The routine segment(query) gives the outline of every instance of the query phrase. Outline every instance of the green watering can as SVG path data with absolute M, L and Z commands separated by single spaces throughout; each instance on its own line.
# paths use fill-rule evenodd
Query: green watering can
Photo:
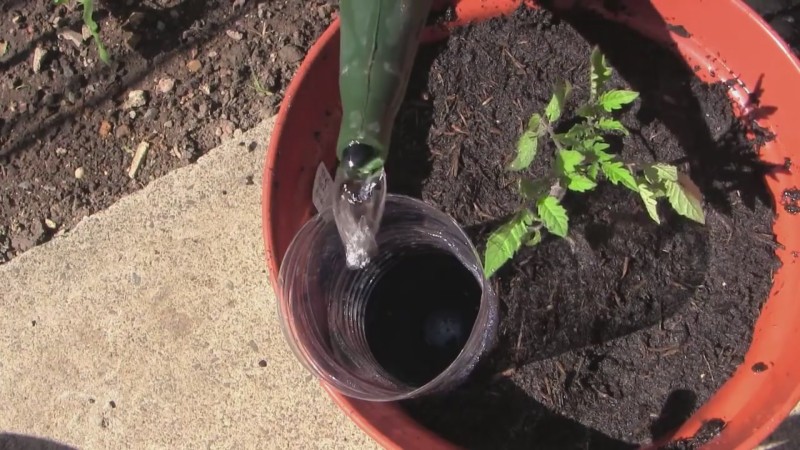
M 338 162 L 333 203 L 333 211 L 338 231 L 345 246 L 348 267 L 362 269 L 377 252 L 375 237 L 379 228 L 386 197 L 386 178 L 384 167 L 388 155 L 394 120 L 404 96 L 419 44 L 420 36 L 432 6 L 432 0 L 341 0 L 340 9 L 341 38 L 340 67 L 340 92 L 342 107 L 342 121 L 337 144 Z

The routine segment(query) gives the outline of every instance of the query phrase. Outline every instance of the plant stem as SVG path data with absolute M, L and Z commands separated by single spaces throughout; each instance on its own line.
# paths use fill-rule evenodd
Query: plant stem
M 546 125 L 546 130 L 550 138 L 550 139 L 555 145 L 558 150 L 561 151 L 565 150 L 565 149 L 558 140 L 557 141 L 556 135 L 552 127 L 548 122 Z

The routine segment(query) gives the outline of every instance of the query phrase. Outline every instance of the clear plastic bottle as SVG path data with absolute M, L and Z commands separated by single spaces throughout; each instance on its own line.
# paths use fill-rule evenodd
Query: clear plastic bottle
M 297 233 L 284 258 L 279 277 L 279 308 L 283 330 L 293 351 L 307 369 L 345 395 L 371 401 L 395 401 L 449 389 L 463 381 L 495 342 L 497 333 L 498 303 L 491 286 L 484 277 L 479 257 L 469 238 L 452 218 L 419 200 L 404 196 L 388 195 L 377 239 L 378 255 L 362 270 L 347 269 L 344 248 L 330 209 L 318 214 Z M 370 349 L 365 332 L 365 312 L 370 293 L 382 276 L 399 258 L 421 250 L 434 250 L 452 255 L 474 276 L 481 291 L 477 314 L 466 343 L 452 362 L 433 379 L 421 385 L 408 384 L 399 380 L 378 363 Z

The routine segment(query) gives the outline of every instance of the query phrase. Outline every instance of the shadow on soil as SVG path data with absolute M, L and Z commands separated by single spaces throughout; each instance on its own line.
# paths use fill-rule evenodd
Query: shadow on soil
M 435 59 L 445 49 L 445 43 L 420 48 L 415 63 L 416 67 L 412 74 L 403 104 L 398 112 L 393 130 L 391 148 L 386 164 L 387 179 L 389 192 L 421 198 L 423 184 L 432 171 L 431 154 L 428 139 L 433 123 L 433 104 L 426 91 L 430 69 Z M 403 177 L 391 176 L 394 174 L 403 174 Z
M 4 122 L 0 120 L 0 135 L 8 139 L 0 150 L 0 159 L 34 146 L 49 133 L 55 132 L 60 126 L 79 119 L 83 112 L 96 107 L 109 99 L 118 98 L 130 88 L 143 80 L 158 67 L 209 41 L 228 26 L 256 8 L 255 2 L 249 2 L 239 8 L 222 25 L 210 25 L 201 20 L 217 2 L 209 0 L 185 0 L 170 8 L 157 8 L 140 5 L 130 6 L 118 1 L 102 2 L 95 13 L 95 20 L 100 21 L 109 13 L 123 23 L 123 31 L 129 28 L 125 23 L 135 19 L 138 28 L 144 25 L 149 32 L 140 34 L 134 42 L 134 50 L 149 60 L 144 67 L 128 68 L 125 60 L 112 54 L 109 67 L 99 61 L 92 67 L 78 73 L 65 83 L 64 90 L 52 92 L 53 105 L 41 105 L 46 108 L 56 106 L 59 100 L 65 98 L 69 89 L 84 93 L 89 85 L 112 74 L 117 74 L 117 81 L 107 90 L 82 98 L 72 107 L 53 108 L 53 114 L 41 121 L 34 121 L 23 113 L 14 120 Z M 39 43 L 57 39 L 56 31 L 49 31 L 32 38 L 29 44 L 4 58 L 0 65 L 0 73 L 14 66 L 28 61 Z M 62 25 L 71 29 L 80 28 L 81 21 L 72 19 Z M 1 6 L 1 11 L 11 11 L 14 3 Z M 164 23 L 163 31 L 159 31 L 158 22 Z
M 76 448 L 48 440 L 24 435 L 4 433 L 0 433 L 0 449 L 7 450 L 76 450 Z

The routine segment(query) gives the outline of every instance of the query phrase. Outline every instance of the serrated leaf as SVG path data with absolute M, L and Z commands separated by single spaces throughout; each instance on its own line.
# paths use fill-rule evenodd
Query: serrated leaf
M 528 232 L 528 228 L 533 220 L 533 215 L 529 210 L 524 210 L 514 216 L 506 223 L 493 232 L 488 239 L 484 259 L 484 273 L 487 278 L 491 277 L 494 273 L 508 261 L 521 248 L 524 238 Z
M 577 151 L 573 150 L 558 150 L 556 158 L 556 168 L 559 173 L 566 175 L 575 171 L 575 167 L 585 159 L 584 155 Z
M 677 213 L 683 216 L 702 224 L 705 224 L 705 215 L 702 206 L 701 200 L 688 193 L 686 189 L 677 182 L 666 181 L 666 196 L 670 204 Z
M 561 115 L 564 105 L 566 102 L 572 89 L 571 83 L 565 81 L 558 84 L 545 110 L 545 115 L 550 123 L 556 122 Z
M 658 183 L 664 181 L 678 181 L 678 172 L 675 166 L 659 163 L 648 166 L 644 169 L 645 176 L 650 183 Z
M 509 164 L 508 169 L 514 171 L 524 170 L 530 166 L 536 156 L 538 148 L 538 135 L 532 131 L 526 130 L 520 137 L 518 141 L 516 150 L 517 152 L 515 159 Z
M 566 211 L 555 197 L 548 196 L 538 202 L 537 206 L 539 218 L 550 233 L 564 238 L 567 235 L 568 227 L 568 217 Z
M 533 113 L 528 122 L 527 129 L 530 131 L 534 132 L 537 136 L 541 136 L 544 130 L 544 127 L 542 127 L 541 115 L 537 113 Z
M 600 141 L 601 142 L 595 142 L 591 147 L 594 153 L 602 152 L 607 149 L 611 147 L 608 143 Z
M 639 185 L 639 194 L 644 204 L 647 211 L 650 216 L 656 223 L 660 224 L 661 222 L 657 209 L 657 202 L 656 197 L 654 193 L 647 184 L 643 183 Z
M 614 157 L 615 156 L 606 152 L 605 153 L 602 149 L 600 150 L 594 150 L 594 153 L 597 158 L 598 161 L 602 162 L 611 161 Z
M 600 130 L 605 131 L 609 131 L 620 132 L 625 135 L 629 135 L 629 131 L 627 129 L 620 121 L 608 118 L 602 118 L 597 122 L 597 126 Z
M 601 163 L 601 168 L 603 172 L 613 184 L 617 185 L 620 183 L 637 193 L 638 190 L 638 185 L 633 175 L 621 162 L 615 161 L 606 161 Z
M 528 200 L 536 200 L 549 191 L 549 186 L 545 179 L 532 180 L 525 178 L 521 178 L 519 182 L 519 191 L 522 197 Z
M 564 147 L 570 147 L 578 145 L 579 141 L 567 133 L 560 133 L 554 135 L 554 139 L 560 144 Z
M 537 229 L 533 230 L 532 235 L 528 240 L 525 245 L 532 247 L 541 243 L 542 239 L 542 235 L 541 231 L 537 228 Z
M 612 90 L 602 94 L 598 100 L 599 105 L 604 109 L 609 112 L 617 110 L 634 101 L 639 97 L 639 93 L 634 91 L 626 90 Z
M 596 98 L 596 96 L 602 89 L 605 83 L 612 76 L 612 70 L 607 64 L 605 56 L 598 47 L 594 47 L 592 51 L 590 59 L 591 65 L 591 74 L 590 79 L 591 83 L 590 90 L 590 94 L 592 99 Z
M 591 179 L 584 175 L 576 173 L 571 174 L 567 175 L 569 182 L 567 185 L 567 189 L 577 192 L 585 192 L 593 189 L 597 186 L 596 182 L 592 181 Z
M 584 123 L 579 123 L 572 126 L 568 132 L 568 135 L 577 139 L 581 139 L 585 138 L 588 133 L 592 131 L 588 124 Z

